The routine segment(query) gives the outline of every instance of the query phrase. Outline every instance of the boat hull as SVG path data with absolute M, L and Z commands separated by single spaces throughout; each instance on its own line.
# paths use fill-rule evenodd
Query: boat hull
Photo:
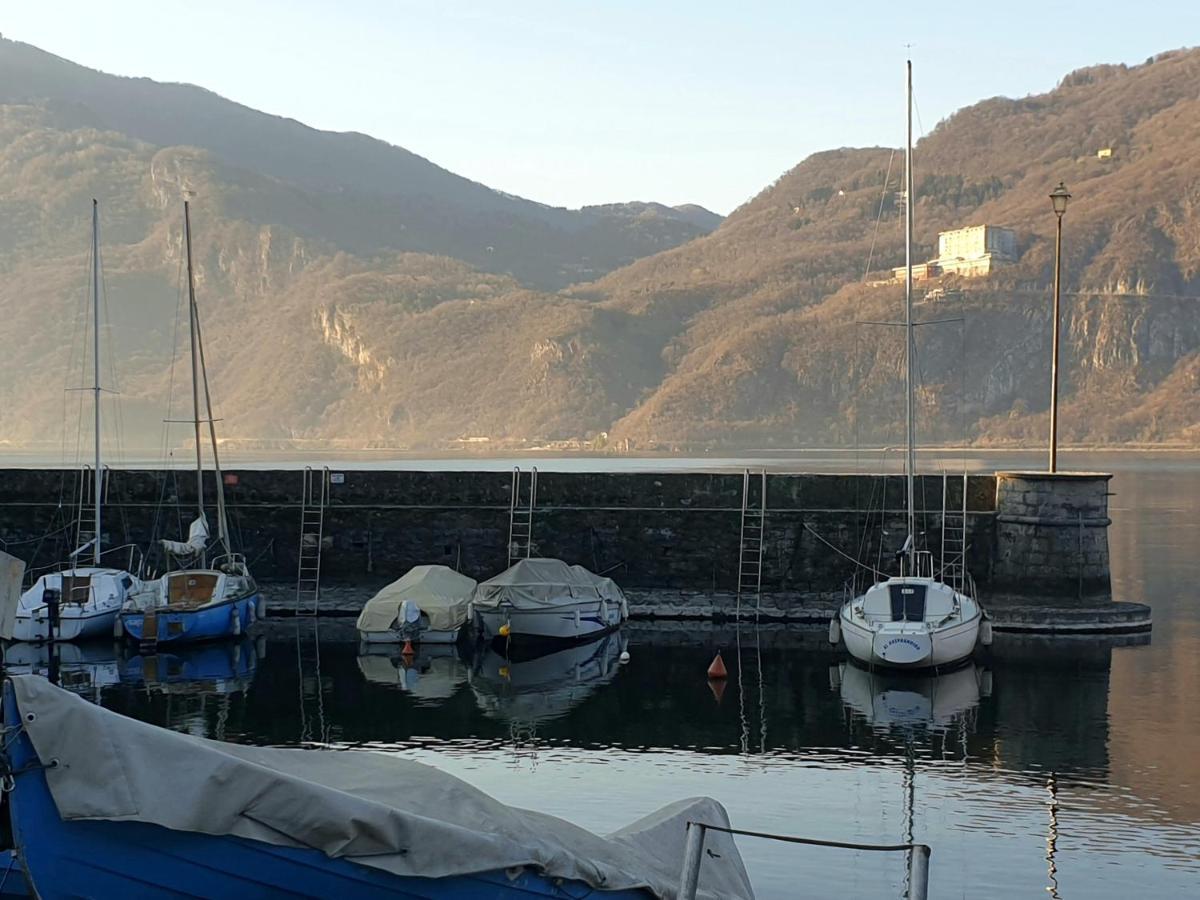
M 54 631 L 55 641 L 76 641 L 111 636 L 118 613 L 117 609 L 92 611 L 76 608 L 60 609 L 58 624 Z M 18 613 L 14 619 L 13 640 L 30 643 L 42 642 L 49 639 L 50 625 L 48 618 L 43 615 Z
M 256 620 L 260 598 L 256 591 L 250 594 L 190 610 L 179 610 L 167 607 L 150 610 L 125 611 L 120 614 L 121 629 L 127 639 L 141 643 L 174 644 L 193 643 L 235 637 L 245 632 Z M 147 621 L 150 617 L 154 619 L 153 631 L 147 635 Z
M 415 900 L 505 900 L 530 897 L 632 900 L 650 896 L 641 890 L 599 891 L 582 882 L 547 879 L 529 868 L 442 878 L 403 877 L 342 859 L 334 859 L 317 850 L 282 847 L 232 836 L 179 831 L 133 821 L 61 820 L 47 785 L 45 773 L 27 736 L 23 732 L 8 747 L 12 769 L 16 771 L 10 800 L 13 838 L 28 883 L 43 900 L 84 897 L 215 898 L 355 897 L 364 900 L 408 898 Z M 20 729 L 12 689 L 6 685 L 4 699 L 6 726 Z
M 457 642 L 461 629 L 456 628 L 452 630 L 441 630 L 427 629 L 419 631 L 412 637 L 407 637 L 399 631 L 394 630 L 369 632 L 363 631 L 359 632 L 361 642 L 369 644 L 400 644 L 407 640 L 411 640 L 415 643 L 444 644 L 452 644 Z
M 887 628 L 893 623 L 885 623 L 882 627 L 872 628 L 852 618 L 848 613 L 849 607 L 844 607 L 840 614 L 841 633 L 848 653 L 855 659 L 869 666 L 916 670 L 950 667 L 963 663 L 972 655 L 977 641 L 981 616 L 978 612 L 974 617 L 945 628 L 922 631 L 910 628 Z
M 569 602 L 530 610 L 514 608 L 506 604 L 490 609 L 476 609 L 476 617 L 485 638 L 501 637 L 501 627 L 508 625 L 508 637 L 520 636 L 550 640 L 581 640 L 598 636 L 619 627 L 623 618 L 619 604 L 595 600 Z

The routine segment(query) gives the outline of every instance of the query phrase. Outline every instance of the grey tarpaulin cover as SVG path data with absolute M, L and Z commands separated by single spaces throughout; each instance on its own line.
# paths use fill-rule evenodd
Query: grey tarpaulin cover
M 661 898 L 676 898 L 687 820 L 728 826 L 725 810 L 714 800 L 703 798 L 673 803 L 604 838 L 555 817 L 506 805 L 452 776 L 417 762 L 373 752 L 248 747 L 201 739 L 119 716 L 32 675 L 12 677 L 19 712 L 40 760 L 59 759 L 45 775 L 59 813 L 64 819 L 124 820 L 150 823 L 176 830 L 241 837 L 277 845 L 307 847 L 400 875 L 440 877 L 530 865 L 553 877 L 580 879 L 599 889 L 647 888 Z M 709 898 L 752 898 L 752 889 L 737 850 L 728 834 L 709 832 L 701 872 L 701 896 Z
M 503 572 L 481 583 L 476 587 L 472 600 L 474 607 L 486 609 L 494 608 L 505 602 L 518 609 L 527 609 L 560 604 L 565 600 L 592 600 L 603 599 L 624 604 L 624 597 L 611 579 L 595 575 L 581 566 L 570 566 L 558 559 L 530 558 L 520 560 Z
M 442 631 L 451 631 L 465 623 L 468 617 L 468 608 L 476 581 L 445 566 L 437 565 L 421 565 L 413 568 L 399 579 L 385 587 L 366 603 L 357 621 L 357 630 L 365 632 L 387 632 L 395 620 L 401 603 L 406 599 L 412 600 L 429 618 L 431 629 Z

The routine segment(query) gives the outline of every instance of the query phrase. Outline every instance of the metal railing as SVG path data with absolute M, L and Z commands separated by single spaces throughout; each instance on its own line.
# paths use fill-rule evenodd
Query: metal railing
M 888 845 L 865 844 L 813 839 L 734 829 L 698 822 L 688 822 L 685 852 L 678 895 L 679 900 L 695 900 L 698 887 L 700 868 L 703 857 L 703 846 L 706 831 L 713 831 L 734 835 L 759 838 L 797 844 L 844 849 L 887 852 L 910 852 L 908 867 L 908 900 L 927 900 L 928 890 L 928 877 L 931 849 L 928 845 L 915 843 Z

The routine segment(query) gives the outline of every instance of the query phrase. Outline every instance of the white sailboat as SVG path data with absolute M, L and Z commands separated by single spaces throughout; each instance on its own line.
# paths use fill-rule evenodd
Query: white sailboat
M 912 181 L 912 61 L 908 61 L 906 82 L 907 126 L 905 162 L 905 337 L 906 443 L 905 466 L 907 513 L 907 537 L 900 554 L 900 574 L 875 583 L 868 590 L 844 603 L 831 626 L 831 639 L 835 641 L 839 634 L 851 656 L 864 664 L 891 668 L 918 669 L 954 666 L 970 657 L 978 640 L 983 611 L 972 595 L 971 580 L 965 573 L 952 584 L 944 583 L 935 571 L 933 553 L 917 548 L 914 481 L 915 473 L 915 445 L 913 368 L 914 346 L 912 239 L 913 186 Z
M 94 434 L 92 536 L 72 553 L 68 565 L 61 570 L 44 574 L 20 597 L 13 627 L 13 640 L 31 642 L 50 640 L 67 641 L 110 635 L 116 618 L 127 597 L 141 587 L 138 577 L 125 569 L 105 566 L 102 562 L 102 514 L 103 480 L 101 425 L 100 321 L 100 269 L 98 203 L 92 200 L 92 246 L 93 384 L 89 391 L 93 394 Z M 90 555 L 91 565 L 80 564 Z

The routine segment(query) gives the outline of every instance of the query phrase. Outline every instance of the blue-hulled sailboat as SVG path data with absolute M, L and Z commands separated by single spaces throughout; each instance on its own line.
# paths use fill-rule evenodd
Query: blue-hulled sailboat
M 135 592 L 125 601 L 116 629 L 118 634 L 145 646 L 202 641 L 239 636 L 255 621 L 261 611 L 261 597 L 242 555 L 231 551 L 226 511 L 223 481 L 207 377 L 193 275 L 189 203 L 184 201 L 184 235 L 186 252 L 194 435 L 195 441 L 198 515 L 190 527 L 187 541 L 164 540 L 160 542 L 169 560 L 179 566 Z M 210 548 L 210 536 L 205 506 L 202 424 L 207 424 L 215 475 L 217 510 L 217 547 Z M 212 549 L 219 551 L 209 565 L 208 552 Z

